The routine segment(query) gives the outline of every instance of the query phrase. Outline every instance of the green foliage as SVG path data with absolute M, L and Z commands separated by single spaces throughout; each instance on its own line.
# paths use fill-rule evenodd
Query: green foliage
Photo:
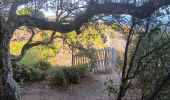
M 22 9 L 18 10 L 17 14 L 20 15 L 32 15 L 33 13 L 33 9 L 28 8 L 24 7 L 26 8 L 20 8 Z
M 75 83 L 76 84 L 80 82 L 80 81 L 84 76 L 87 69 L 87 65 L 83 65 L 79 66 L 74 66 L 66 68 L 63 69 L 65 73 L 68 78 L 70 83 Z
M 41 61 L 37 62 L 37 63 L 33 65 L 32 63 L 32 65 L 28 65 L 20 63 L 12 62 L 14 75 L 14 79 L 18 82 L 22 83 L 22 84 L 26 82 L 32 82 L 39 81 L 45 78 L 46 74 L 47 74 L 47 70 L 51 68 L 51 64 L 50 64 L 46 61 Z
M 103 48 L 107 45 L 105 44 L 106 34 L 104 33 L 111 33 L 111 38 L 115 38 L 114 37 L 115 30 L 114 32 L 113 28 L 110 27 L 105 24 L 98 24 L 94 23 L 90 25 L 89 25 L 86 27 L 85 28 L 80 35 L 76 35 L 76 33 L 75 32 L 71 32 L 67 34 L 66 35 L 66 41 L 70 43 L 71 44 L 78 46 L 82 46 L 86 48 L 97 48 L 95 49 Z
M 60 50 L 60 49 L 59 45 L 55 44 L 50 44 L 48 45 L 40 46 L 39 50 L 40 49 L 42 51 L 41 54 L 44 60 L 45 58 L 46 60 L 50 57 L 54 57 Z
M 36 11 L 37 12 L 35 13 L 35 11 L 33 8 L 29 8 L 25 7 L 26 8 L 22 8 L 18 10 L 17 14 L 20 15 L 25 15 L 36 16 L 34 15 L 36 14 L 37 19 L 38 18 L 43 18 L 41 19 L 45 18 L 45 14 L 44 16 L 43 12 L 39 11 Z
M 38 61 L 42 60 L 46 60 L 50 58 L 51 57 L 57 56 L 56 55 L 60 50 L 60 46 L 58 44 L 54 43 L 55 44 L 44 45 L 38 46 L 31 48 L 27 51 L 25 56 L 23 58 L 20 63 L 24 64 L 30 66 L 28 65 L 33 65 L 37 63 Z M 10 43 L 10 53 L 14 55 L 18 55 L 20 54 L 23 47 L 27 41 L 28 40 L 23 40 L 25 41 L 19 41 L 21 42 L 14 41 Z
M 64 67 L 53 67 L 48 70 L 48 79 L 51 85 L 54 86 L 58 85 L 66 87 L 70 84 L 68 83 L 72 83 L 76 84 L 80 82 L 80 81 L 84 76 L 86 72 L 87 66 L 88 65 L 83 65 L 81 66 Z
M 121 29 L 118 25 L 114 24 L 112 24 L 111 27 L 116 31 L 120 32 L 121 30 Z
M 117 86 L 115 85 L 113 85 L 113 80 L 111 79 L 107 79 L 105 83 L 106 87 L 107 91 L 108 89 L 108 93 L 109 97 L 111 94 L 115 94 L 118 93 L 118 89 L 119 90 Z
M 22 41 L 20 42 L 11 42 L 10 45 L 10 53 L 14 55 L 19 55 L 23 46 L 24 46 L 27 41 Z
M 51 68 L 50 68 L 48 72 L 48 80 L 51 86 L 56 86 L 57 85 L 66 87 L 68 84 L 68 79 L 64 72 L 63 73 L 63 69 L 61 68 L 56 68 L 58 67 L 54 68 L 55 67 Z
M 142 60 L 141 64 L 140 65 L 140 69 L 144 68 L 146 69 L 142 71 L 137 78 L 138 78 L 140 85 L 144 98 L 147 98 L 152 95 L 153 92 L 160 86 L 163 81 L 163 80 L 168 74 L 166 70 L 166 66 L 167 68 L 169 64 L 170 53 L 169 42 L 170 41 L 169 39 L 170 33 L 166 32 L 163 32 L 162 29 L 158 28 L 153 28 L 155 29 L 151 29 L 147 36 L 143 38 L 139 47 L 139 49 L 136 55 L 137 55 L 135 60 L 138 62 L 133 63 L 137 65 L 139 60 L 141 59 L 141 57 L 145 56 Z M 165 94 L 161 96 L 161 100 L 165 100 L 167 99 L 162 99 L 169 93 L 165 93 Z M 163 88 L 164 88 L 166 87 L 168 90 L 169 86 L 164 86 Z M 162 92 L 161 90 L 160 93 Z M 132 49 L 134 49 L 133 47 Z
M 41 80 L 44 78 L 43 71 L 39 69 L 34 67 L 35 66 L 29 66 L 22 64 L 16 63 L 14 64 L 13 65 L 14 78 L 17 82 L 21 82 L 19 83 L 24 84 L 26 82 L 33 82 Z
M 31 66 L 35 64 L 39 61 L 43 59 L 42 52 L 44 52 L 40 50 L 39 47 L 34 47 L 30 49 L 29 49 L 24 57 L 20 62 L 22 64 L 29 66 Z
M 167 95 L 163 97 L 163 100 L 169 100 L 170 96 L 170 87 L 167 86 L 166 91 L 167 91 Z M 168 83 L 167 85 L 169 85 Z
M 78 35 L 77 36 L 75 32 L 71 32 L 67 34 L 65 34 L 66 36 L 66 41 L 76 46 L 82 46 L 89 49 L 93 48 L 93 47 L 98 49 L 106 46 L 105 41 L 105 32 L 112 32 L 111 37 L 114 37 L 114 30 L 111 29 L 113 28 L 109 28 L 106 24 L 94 24 L 94 27 L 93 25 L 89 25 L 83 32 L 82 34 Z M 60 46 L 58 44 L 54 43 L 53 44 L 45 45 L 34 47 L 28 50 L 26 54 L 23 59 L 22 59 L 20 63 L 25 64 L 29 66 L 29 65 L 33 65 L 37 63 L 38 61 L 43 60 L 47 60 L 51 62 L 53 64 L 55 64 L 55 61 L 50 59 L 53 59 L 60 50 Z M 27 41 L 28 40 L 23 40 L 25 41 L 17 42 L 18 41 L 12 42 L 10 44 L 10 53 L 14 55 L 19 55 L 21 51 L 22 48 Z M 33 41 L 37 41 L 44 40 L 50 37 L 51 33 L 51 31 L 43 31 L 40 35 L 38 34 L 34 39 L 33 37 Z M 19 12 L 21 14 L 30 14 L 31 10 L 26 8 L 22 8 L 24 9 L 20 9 Z M 57 32 L 56 35 L 57 36 L 62 36 L 63 34 Z M 89 56 L 91 55 L 90 53 Z
M 44 73 L 44 71 L 38 68 L 37 68 L 33 67 L 35 68 L 30 68 L 31 72 L 31 77 L 30 81 L 35 82 L 35 81 L 39 81 L 45 78 L 43 77 L 45 76 Z
M 49 36 L 47 32 L 42 32 L 40 35 L 42 38 L 43 39 L 49 38 Z
M 44 71 L 48 70 L 51 66 L 52 65 L 48 62 L 44 60 L 40 60 L 39 62 L 35 64 L 35 67 L 43 71 Z
M 79 69 L 74 67 L 70 68 L 65 68 L 63 69 L 66 75 L 66 76 L 70 76 L 68 78 L 70 83 L 76 83 L 76 84 L 80 82 L 80 78 Z
M 49 62 L 42 60 L 37 63 L 31 66 L 26 65 L 19 63 L 13 62 L 12 65 L 13 65 L 14 79 L 22 84 L 30 82 L 34 82 L 39 81 L 45 79 L 49 82 L 51 86 L 55 86 L 57 85 L 67 87 L 70 83 L 74 83 L 75 84 L 79 83 L 82 78 L 83 78 L 85 74 L 87 69 L 87 65 L 67 67 L 51 66 L 51 64 Z
M 39 61 L 45 59 L 43 60 L 47 60 L 49 57 L 53 57 L 59 52 L 60 48 L 59 45 L 55 44 L 51 44 L 44 46 L 40 46 L 34 47 L 28 50 L 26 54 L 22 60 L 21 59 L 20 63 L 30 66 L 28 65 L 33 65 L 37 63 Z M 20 54 L 21 50 L 23 46 L 26 42 L 19 42 L 21 43 L 17 42 L 14 42 L 10 44 L 10 48 L 11 54 L 17 55 Z

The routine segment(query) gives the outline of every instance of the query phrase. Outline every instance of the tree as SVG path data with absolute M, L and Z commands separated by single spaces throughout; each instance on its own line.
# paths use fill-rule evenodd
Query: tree
M 34 35 L 33 32 L 29 42 L 24 46 L 24 50 L 32 47 L 36 45 L 44 44 L 48 44 L 49 43 L 54 39 L 56 30 L 57 32 L 66 33 L 75 30 L 77 34 L 81 34 L 81 28 L 84 24 L 89 22 L 93 17 L 94 16 L 100 14 L 128 14 L 139 19 L 143 19 L 148 17 L 151 15 L 160 8 L 164 6 L 169 6 L 170 2 L 169 0 L 150 0 L 147 2 L 142 3 L 138 3 L 134 0 L 135 4 L 134 5 L 133 0 L 129 0 L 125 2 L 121 2 L 125 0 L 110 0 L 107 2 L 103 2 L 106 0 L 83 0 L 73 1 L 75 0 L 68 2 L 62 2 L 62 0 L 48 0 L 48 2 L 45 0 L 2 0 L 0 4 L 0 59 L 0 99 L 3 100 L 19 100 L 19 88 L 17 84 L 13 79 L 11 63 L 10 61 L 11 57 L 9 53 L 9 43 L 12 36 L 12 32 L 13 34 L 15 30 L 16 29 L 22 26 L 35 27 L 44 30 L 50 30 L 54 31 L 49 40 L 50 41 L 42 41 L 35 43 L 31 43 L 32 41 L 31 40 Z M 62 20 L 60 18 L 55 21 L 57 22 L 50 22 L 46 20 L 35 17 L 37 16 L 21 15 L 17 15 L 17 10 L 19 6 L 24 5 L 31 6 L 35 7 L 35 12 L 43 7 L 45 10 L 46 6 L 49 10 L 51 5 L 47 4 L 50 2 L 58 2 L 56 6 L 58 5 L 57 9 L 61 9 L 57 11 L 62 13 L 65 17 L 61 16 Z M 121 100 L 123 93 L 121 93 L 121 88 L 123 87 L 120 87 L 120 98 L 117 100 Z M 71 17 L 75 20 L 69 20 L 67 19 Z M 85 5 L 83 6 L 76 6 L 76 4 L 81 5 Z M 69 7 L 73 7 L 71 11 Z M 63 12 L 67 12 L 71 14 L 68 14 Z M 58 16 L 60 15 L 56 14 L 58 18 Z M 52 6 L 51 10 L 54 7 Z M 124 81 L 121 82 L 124 83 Z M 31 4 L 33 5 L 28 5 Z M 68 9 L 63 9 L 66 8 Z
M 35 16 L 35 14 L 37 18 L 44 19 L 45 18 L 45 14 L 44 16 L 43 12 L 39 11 L 35 12 L 35 10 L 31 8 L 25 8 L 27 7 L 23 8 L 22 8 L 18 10 L 17 14 L 20 15 L 26 15 Z
M 19 92 L 19 87 L 18 85 L 13 78 L 12 66 L 11 65 L 9 51 L 9 44 L 10 40 L 9 35 L 7 28 L 7 24 L 2 16 L 0 18 L 0 52 L 1 50 L 0 57 L 1 57 L 0 62 L 0 74 L 1 72 L 0 79 L 0 95 L 1 93 L 0 99 L 3 100 L 18 100 L 19 98 L 18 94 Z
M 156 12 L 151 16 L 149 18 L 140 20 L 133 17 L 130 21 L 131 22 L 131 26 L 132 27 L 128 28 L 128 33 L 126 33 L 124 29 L 121 26 L 121 24 L 119 24 L 123 33 L 126 35 L 126 40 L 125 53 L 123 59 L 123 63 L 120 65 L 121 69 L 121 84 L 119 88 L 119 91 L 117 91 L 111 87 L 110 90 L 113 89 L 118 95 L 118 99 L 120 99 L 124 96 L 125 96 L 128 90 L 136 89 L 135 85 L 139 87 L 137 89 L 142 91 L 142 96 L 141 100 L 154 100 L 154 99 L 162 89 L 163 88 L 167 85 L 170 79 L 169 78 L 168 66 L 167 62 L 169 58 L 168 57 L 169 53 L 168 52 L 170 48 L 169 45 L 169 30 L 167 30 L 169 26 L 169 21 L 165 22 L 163 17 L 160 20 L 160 15 L 165 17 L 163 13 L 169 14 L 169 10 L 165 11 L 166 9 L 165 10 L 161 10 Z M 162 95 L 162 98 L 166 96 L 168 95 Z M 118 23 L 120 23 L 119 20 L 118 18 Z M 137 79 L 137 83 L 135 83 L 136 81 Z

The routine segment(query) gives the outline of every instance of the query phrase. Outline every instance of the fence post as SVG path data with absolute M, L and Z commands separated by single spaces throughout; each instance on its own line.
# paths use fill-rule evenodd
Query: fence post
M 74 48 L 72 46 L 72 66 L 74 66 Z

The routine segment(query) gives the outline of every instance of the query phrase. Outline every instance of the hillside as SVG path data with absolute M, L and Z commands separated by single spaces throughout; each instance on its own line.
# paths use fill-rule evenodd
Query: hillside
M 26 63 L 25 62 L 29 64 L 29 61 L 31 65 L 31 63 L 35 63 L 40 60 L 48 58 L 48 61 L 53 65 L 65 66 L 69 66 L 71 65 L 72 57 L 72 51 L 68 46 L 67 44 L 64 44 L 63 39 L 59 38 L 56 38 L 52 43 L 52 47 L 53 45 L 55 49 L 52 48 L 52 49 L 45 46 L 39 46 L 32 48 L 31 49 L 27 51 L 27 53 L 21 62 L 24 63 Z M 11 46 L 10 52 L 15 55 L 19 55 L 21 51 L 21 49 L 26 42 L 27 42 L 31 35 L 31 31 L 26 29 L 27 28 L 21 27 L 21 29 L 16 31 L 13 36 L 11 40 L 10 46 Z M 110 31 L 113 32 L 114 32 L 114 37 L 111 38 L 110 35 L 112 34 L 107 34 L 107 32 L 105 32 L 107 42 L 106 40 L 104 44 L 105 45 L 108 47 L 112 47 L 116 49 L 118 53 L 118 55 L 122 57 L 123 55 L 125 45 L 125 41 L 122 34 L 119 33 L 115 31 Z M 45 36 L 47 37 L 50 35 L 50 31 L 42 31 L 38 29 L 37 28 L 35 33 L 36 33 L 33 39 L 35 41 L 40 41 L 44 39 L 47 39 L 43 37 Z M 95 45 L 96 45 L 95 48 L 100 48 L 102 47 L 97 47 L 100 45 L 100 41 L 98 44 L 97 41 L 99 41 L 97 37 L 96 43 L 92 44 Z

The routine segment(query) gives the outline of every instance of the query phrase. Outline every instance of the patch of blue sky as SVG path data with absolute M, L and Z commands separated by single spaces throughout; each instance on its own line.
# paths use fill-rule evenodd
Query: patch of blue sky
M 131 21 L 131 17 L 132 16 L 123 14 L 121 15 L 115 15 L 115 17 L 111 15 L 108 15 L 99 20 L 99 22 L 113 22 L 122 24 L 126 25 L 130 25 Z M 101 17 L 98 16 L 94 16 L 93 19 L 97 19 Z M 118 17 L 120 18 L 115 18 Z
M 41 9 L 40 11 L 42 11 L 45 16 L 46 17 L 51 16 L 55 16 L 55 15 L 54 11 L 50 10 Z M 24 5 L 20 6 L 19 6 L 18 10 L 24 8 L 26 6 Z
M 45 17 L 54 16 L 55 16 L 55 13 L 53 11 L 49 10 L 41 10 L 45 16 Z

